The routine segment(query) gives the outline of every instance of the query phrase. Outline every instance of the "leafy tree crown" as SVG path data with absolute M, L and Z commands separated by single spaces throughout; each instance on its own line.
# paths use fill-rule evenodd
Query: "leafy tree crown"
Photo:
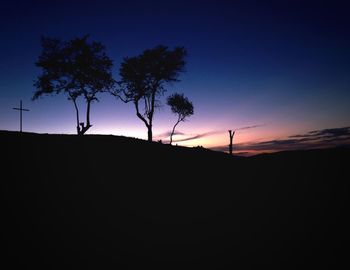
M 129 57 L 125 58 L 121 65 L 120 72 L 121 79 L 120 84 L 124 90 L 124 94 L 128 100 L 135 100 L 157 94 L 161 94 L 165 91 L 164 87 L 164 83 L 167 83 L 179 81 L 179 74 L 184 71 L 186 51 L 183 47 L 177 47 L 173 50 L 169 50 L 168 47 L 160 45 L 152 49 L 145 50 L 141 55 L 134 57 Z
M 182 121 L 188 116 L 193 115 L 194 111 L 192 102 L 189 101 L 187 97 L 186 96 L 185 98 L 183 94 L 174 93 L 176 94 L 170 95 L 167 99 L 167 103 L 171 108 L 171 110 L 173 113 L 178 115 L 180 120 Z
M 97 100 L 96 93 L 112 88 L 115 82 L 112 76 L 111 70 L 113 65 L 112 60 L 106 55 L 105 48 L 100 42 L 88 42 L 88 36 L 81 37 L 65 42 L 58 39 L 43 37 L 41 42 L 42 46 L 42 52 L 35 66 L 42 68 L 42 74 L 37 79 L 34 84 L 37 89 L 33 97 L 34 100 L 44 94 L 56 94 L 64 92 L 69 94 L 69 98 L 74 99 L 83 94 L 88 101 Z

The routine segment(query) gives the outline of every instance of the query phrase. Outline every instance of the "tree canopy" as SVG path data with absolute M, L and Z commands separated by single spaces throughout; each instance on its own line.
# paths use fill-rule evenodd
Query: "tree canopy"
M 92 126 L 90 123 L 90 108 L 91 102 L 98 100 L 97 95 L 98 93 L 112 89 L 115 83 L 111 70 L 113 66 L 112 60 L 108 57 L 102 44 L 94 41 L 89 44 L 87 35 L 81 38 L 77 38 L 67 41 L 62 41 L 58 39 L 43 37 L 41 43 L 42 47 L 42 51 L 36 64 L 36 66 L 42 69 L 42 74 L 38 76 L 34 84 L 36 88 L 33 98 L 34 100 L 45 94 L 58 94 L 63 92 L 68 95 L 68 99 L 73 102 L 76 110 L 77 128 L 78 134 L 83 134 Z M 76 100 L 81 96 L 84 98 L 87 105 L 86 112 L 86 123 L 79 121 L 79 111 Z
M 185 94 L 174 93 L 176 94 L 170 95 L 167 99 L 167 105 L 171 106 L 171 111 L 178 116 L 177 122 L 175 124 L 173 128 L 172 132 L 170 136 L 170 145 L 172 142 L 172 138 L 176 127 L 180 122 L 185 121 L 186 117 L 193 115 L 194 111 L 192 102 L 188 100 L 189 99 L 183 95 Z
M 133 57 L 128 57 L 124 59 L 121 65 L 120 72 L 121 81 L 119 83 L 120 89 L 112 94 L 119 97 L 125 102 L 133 102 L 136 110 L 136 115 L 144 123 L 148 130 L 148 140 L 152 142 L 152 135 L 153 117 L 155 112 L 155 108 L 161 104 L 159 98 L 166 90 L 165 86 L 168 83 L 179 81 L 179 74 L 184 71 L 186 51 L 183 47 L 177 47 L 172 50 L 165 46 L 160 45 L 152 49 L 145 50 L 141 55 Z M 144 108 L 139 108 L 141 104 Z

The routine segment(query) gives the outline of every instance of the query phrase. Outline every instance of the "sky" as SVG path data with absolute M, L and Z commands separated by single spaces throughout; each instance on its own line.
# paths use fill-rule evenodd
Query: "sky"
M 33 82 L 41 72 L 35 63 L 41 51 L 40 38 L 44 36 L 67 40 L 89 34 L 91 40 L 103 43 L 106 47 L 107 53 L 114 62 L 113 74 L 116 80 L 120 79 L 118 70 L 123 58 L 140 55 L 142 51 L 161 44 L 169 47 L 184 46 L 188 53 L 186 61 L 186 72 L 179 77 L 181 81 L 167 86 L 167 91 L 161 99 L 164 104 L 156 112 L 153 131 L 156 140 L 168 141 L 167 135 L 177 120 L 165 103 L 167 95 L 177 92 L 184 93 L 194 104 L 194 115 L 178 125 L 174 143 L 186 146 L 201 146 L 226 152 L 229 141 L 228 129 L 235 130 L 234 152 L 256 152 L 343 145 L 350 144 L 350 4 L 345 1 L 248 1 L 219 0 L 211 1 L 151 1 L 132 0 L 124 1 L 35 1 L 3 0 L 0 9 L 0 130 L 19 130 L 19 113 L 11 108 L 18 106 L 22 98 L 24 107 L 31 111 L 23 113 L 23 130 L 28 132 L 70 134 L 76 133 L 74 105 L 64 95 L 48 96 L 32 101 L 34 90 Z M 111 134 L 147 139 L 147 130 L 143 123 L 137 118 L 132 104 L 126 104 L 107 94 L 100 94 L 100 102 L 92 104 L 91 119 L 92 127 L 87 134 Z

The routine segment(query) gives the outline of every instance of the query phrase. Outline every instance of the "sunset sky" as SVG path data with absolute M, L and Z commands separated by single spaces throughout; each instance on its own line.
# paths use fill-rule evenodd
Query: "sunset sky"
M 76 133 L 74 105 L 63 95 L 43 97 L 35 101 L 30 101 L 34 91 L 33 81 L 40 72 L 35 63 L 41 51 L 40 36 L 57 37 L 65 40 L 89 34 L 91 40 L 102 42 L 106 47 L 108 55 L 114 60 L 114 78 L 119 79 L 118 69 L 123 57 L 139 55 L 144 50 L 160 44 L 171 47 L 184 46 L 188 52 L 186 72 L 180 76 L 181 82 L 170 85 L 163 99 L 163 105 L 155 115 L 153 133 L 156 139 L 168 140 L 163 136 L 171 129 L 176 119 L 164 102 L 167 95 L 176 92 L 183 92 L 194 104 L 194 115 L 176 129 L 184 135 L 174 136 L 178 144 L 188 146 L 202 146 L 224 151 L 229 141 L 228 129 L 237 130 L 234 139 L 237 151 L 263 151 L 322 146 L 326 144 L 341 145 L 350 143 L 350 44 L 350 5 L 345 1 L 221 1 L 178 1 L 102 1 L 29 1 L 3 0 L 0 9 L 0 130 L 18 130 L 19 122 L 18 111 L 13 110 L 22 98 L 24 107 L 31 110 L 24 113 L 23 131 L 46 133 Z M 87 134 L 111 134 L 147 139 L 147 127 L 136 117 L 133 104 L 125 104 L 107 94 L 101 94 L 99 103 L 93 103 L 91 118 L 93 126 Z

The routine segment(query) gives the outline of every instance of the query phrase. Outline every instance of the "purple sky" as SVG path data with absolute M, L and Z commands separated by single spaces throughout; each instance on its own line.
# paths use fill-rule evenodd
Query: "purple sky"
M 194 104 L 194 114 L 187 122 L 179 124 L 177 131 L 184 134 L 175 136 L 175 140 L 185 140 L 177 144 L 192 146 L 200 145 L 224 150 L 229 140 L 227 130 L 256 125 L 258 127 L 236 131 L 234 142 L 247 150 L 254 146 L 257 150 L 267 150 L 269 143 L 287 139 L 293 135 L 304 135 L 311 131 L 346 127 L 350 126 L 350 19 L 348 15 L 349 7 L 344 1 L 253 1 L 126 1 L 3 1 L 0 16 L 2 41 L 0 45 L 0 130 L 17 130 L 19 125 L 19 114 L 11 108 L 18 106 L 20 98 L 29 112 L 24 113 L 24 131 L 45 133 L 75 133 L 74 105 L 64 96 L 45 97 L 34 102 L 30 100 L 34 92 L 33 81 L 40 72 L 34 64 L 40 52 L 40 35 L 68 39 L 89 34 L 91 38 L 106 45 L 108 54 L 114 61 L 114 76 L 118 79 L 118 70 L 123 57 L 138 55 L 145 49 L 161 44 L 171 47 L 184 46 L 188 51 L 186 73 L 180 77 L 181 82 L 169 86 L 161 107 L 154 118 L 154 135 L 167 133 L 177 119 L 165 104 L 166 96 L 176 91 L 184 93 Z M 123 103 L 104 93 L 98 103 L 93 104 L 91 118 L 93 126 L 88 133 L 93 134 L 111 134 L 146 138 L 146 128 L 136 116 L 132 105 Z M 286 148 L 280 143 L 275 143 L 274 147 Z M 339 144 L 345 141 L 341 136 Z M 261 142 L 266 142 L 263 148 Z M 306 142 L 302 147 L 307 148 Z

